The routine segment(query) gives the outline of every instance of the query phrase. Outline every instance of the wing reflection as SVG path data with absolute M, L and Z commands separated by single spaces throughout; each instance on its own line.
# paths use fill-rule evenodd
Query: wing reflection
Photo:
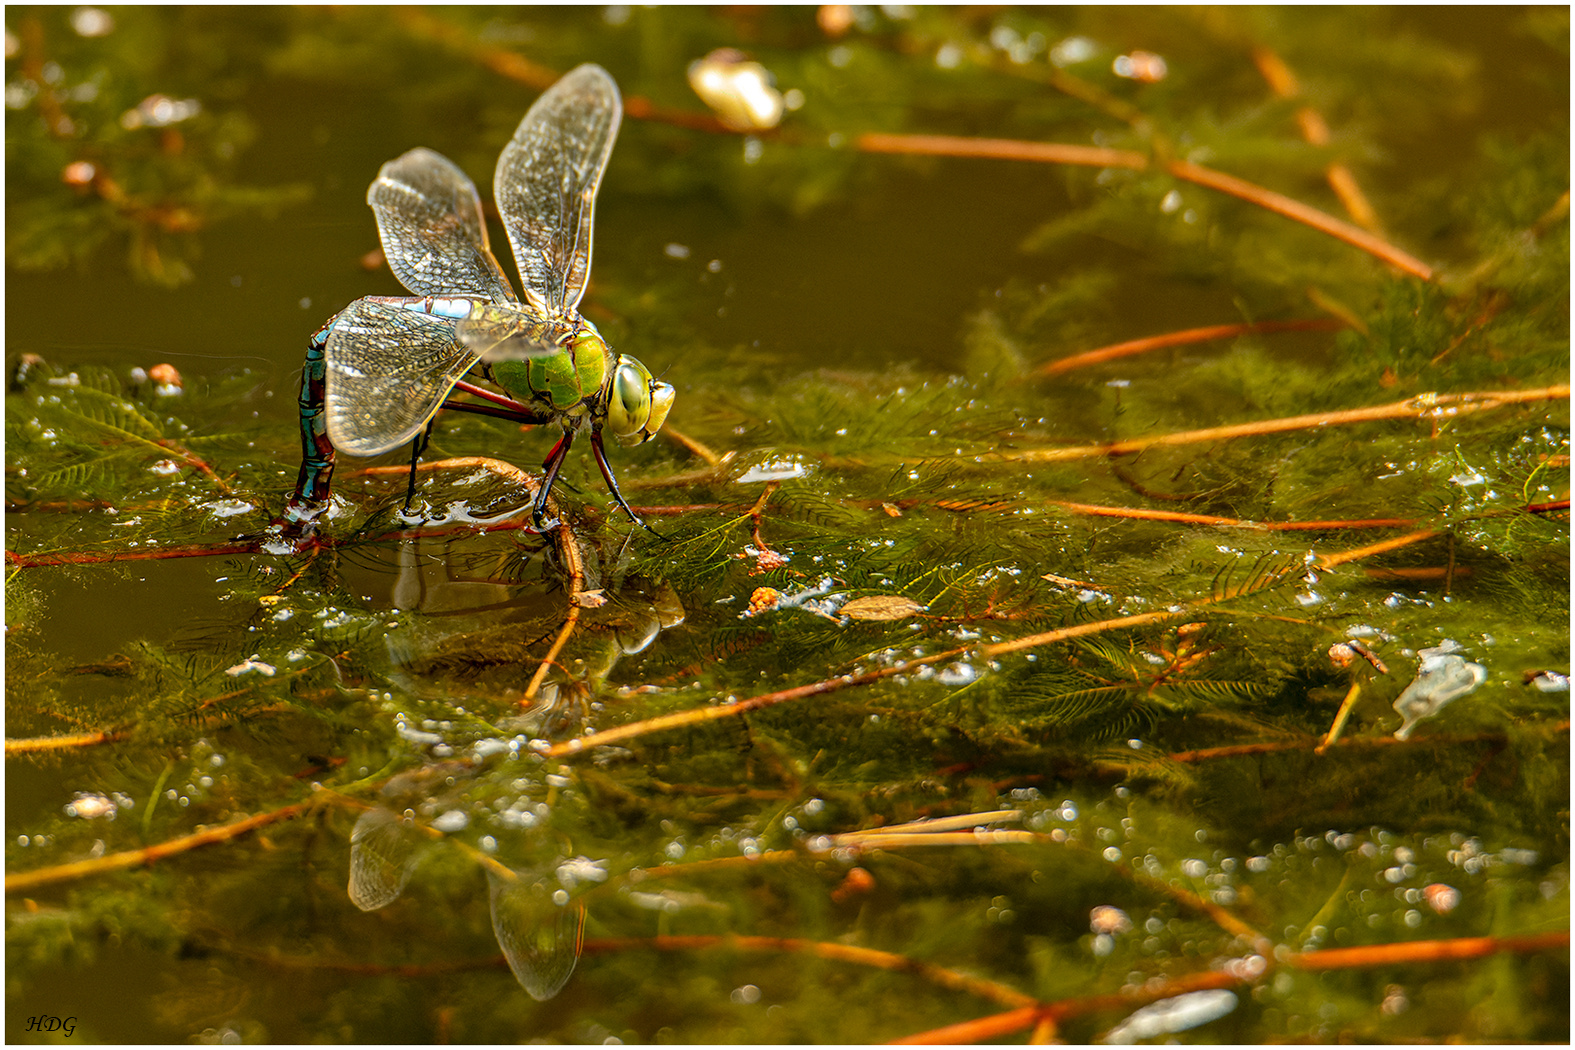
M 528 994 L 538 1001 L 545 1001 L 555 996 L 567 982 L 577 963 L 583 941 L 585 910 L 583 904 L 568 901 L 565 892 L 556 889 L 545 879 L 521 875 L 511 880 L 489 869 L 488 874 L 491 909 L 494 933 L 515 977 Z M 555 895 L 563 899 L 562 904 L 554 899 Z
M 379 806 L 368 810 L 357 820 L 351 835 L 350 868 L 348 891 L 351 901 L 362 911 L 374 911 L 389 905 L 400 896 L 415 866 L 415 849 L 422 836 L 388 809 Z

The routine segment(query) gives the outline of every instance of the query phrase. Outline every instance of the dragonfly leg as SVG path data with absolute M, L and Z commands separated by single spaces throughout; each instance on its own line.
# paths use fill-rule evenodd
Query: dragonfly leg
M 615 476 L 605 456 L 601 431 L 597 429 L 592 431 L 591 441 L 594 458 L 608 488 L 618 505 L 634 523 L 660 539 L 665 539 L 633 512 L 620 492 Z
M 510 410 L 518 415 L 523 422 L 546 421 L 536 410 L 521 402 L 462 379 L 455 382 L 452 392 L 468 393 L 483 400 Z
M 543 467 L 545 473 L 533 507 L 532 516 L 534 525 L 539 529 L 546 529 L 557 522 L 544 523 L 546 501 L 570 450 L 574 435 L 573 430 L 566 430 L 544 460 Z
M 404 516 L 411 516 L 411 506 L 415 498 L 416 486 L 417 468 L 420 457 L 428 446 L 435 422 L 435 415 L 427 424 L 423 431 L 412 440 L 410 467 L 408 476 L 407 495 L 402 509 Z
M 513 402 L 518 407 L 512 408 L 502 407 L 495 404 L 482 404 L 450 400 L 443 403 L 444 410 L 458 411 L 510 420 L 523 424 L 541 424 L 549 421 L 549 417 L 545 416 L 528 406 Z

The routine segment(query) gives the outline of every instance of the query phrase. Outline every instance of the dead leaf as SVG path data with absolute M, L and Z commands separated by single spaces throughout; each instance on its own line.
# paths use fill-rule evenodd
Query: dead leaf
M 876 595 L 850 600 L 838 610 L 841 614 L 857 620 L 872 621 L 886 621 L 903 619 L 923 612 L 927 608 L 901 595 Z

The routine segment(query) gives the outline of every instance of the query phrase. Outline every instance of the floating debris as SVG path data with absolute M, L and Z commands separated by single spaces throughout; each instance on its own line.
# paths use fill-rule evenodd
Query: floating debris
M 885 621 L 905 619 L 924 612 L 928 607 L 903 596 L 897 595 L 874 595 L 851 600 L 844 604 L 839 611 L 843 615 L 855 620 L 874 621 Z
M 89 820 L 107 816 L 112 819 L 118 811 L 115 802 L 105 795 L 93 793 L 77 793 L 73 801 L 65 806 L 64 810 L 67 815 Z
M 782 458 L 752 465 L 744 474 L 735 479 L 735 483 L 747 483 L 795 479 L 807 476 L 809 472 L 807 467 L 802 462 L 789 458 Z
M 749 608 L 740 617 L 746 618 L 766 611 L 798 608 L 829 619 L 838 620 L 838 606 L 841 601 L 840 594 L 821 599 L 835 588 L 835 582 L 830 578 L 824 578 L 816 585 L 789 594 L 770 587 L 757 588 L 751 595 Z
M 560 884 L 566 889 L 571 891 L 577 888 L 580 883 L 602 883 L 608 878 L 605 859 L 595 860 L 582 855 L 560 863 L 555 870 L 555 875 Z
M 831 894 L 832 901 L 840 904 L 869 892 L 875 888 L 876 880 L 866 869 L 856 866 L 850 869 L 841 884 Z
M 1470 662 L 1455 654 L 1461 649 L 1453 640 L 1446 639 L 1438 646 L 1417 651 L 1421 661 L 1417 678 L 1407 686 L 1393 705 L 1404 721 L 1394 735 L 1396 739 L 1407 741 L 1419 721 L 1436 714 L 1452 701 L 1472 692 L 1486 680 L 1487 670 L 1483 665 Z
M 46 368 L 46 362 L 44 358 L 36 354 L 24 353 L 19 358 L 11 373 L 9 381 L 9 389 L 13 392 L 18 392 L 24 389 L 33 376 Z
M 162 94 L 154 94 L 146 98 L 134 108 L 125 111 L 120 118 L 120 125 L 128 131 L 143 127 L 166 127 L 193 118 L 201 112 L 201 103 L 196 99 L 176 100 Z
M 1099 905 L 1090 911 L 1090 930 L 1095 934 L 1091 947 L 1092 951 L 1096 958 L 1104 958 L 1113 952 L 1116 944 L 1115 936 L 1132 931 L 1133 927 L 1130 917 L 1121 909 L 1108 905 Z
M 835 39 L 845 34 L 855 23 L 855 14 L 851 5 L 838 5 L 826 4 L 818 8 L 816 20 L 819 27 L 826 36 Z
M 85 38 L 105 37 L 115 29 L 115 21 L 110 14 L 99 8 L 88 6 L 75 8 L 70 17 L 70 24 L 76 33 Z M 6 57 L 10 57 L 9 49 Z
M 1133 929 L 1133 924 L 1128 914 L 1121 909 L 1110 905 L 1101 905 L 1093 908 L 1090 913 L 1090 930 L 1096 934 L 1119 934 L 1129 932 Z
M 688 79 L 694 91 L 716 114 L 723 124 L 736 131 L 758 131 L 773 128 L 780 122 L 784 109 L 783 96 L 773 87 L 774 79 L 766 69 L 735 49 L 724 48 L 713 51 L 704 58 L 691 63 L 688 69 Z
M 955 662 L 944 668 L 935 675 L 936 681 L 943 685 L 950 686 L 960 686 L 969 684 L 978 678 L 978 672 L 972 665 L 965 662 Z
M 776 608 L 782 596 L 780 591 L 774 588 L 766 587 L 760 587 L 755 590 L 751 596 L 748 609 L 744 615 L 751 616 Z
M 254 505 L 243 500 L 235 499 L 217 500 L 198 505 L 219 519 L 240 516 L 251 512 L 256 509 Z
M 1061 41 L 1051 48 L 1049 54 L 1050 61 L 1057 67 L 1063 67 L 1084 62 L 1096 56 L 1099 49 L 1094 41 L 1086 37 L 1074 36 Z
M 1238 997 L 1232 992 L 1224 990 L 1208 990 L 1185 994 L 1153 1003 L 1138 1010 L 1109 1032 L 1100 1042 L 1110 1044 L 1129 1044 L 1194 1028 L 1227 1015 L 1237 1007 Z
M 1458 890 L 1446 884 L 1440 883 L 1434 883 L 1425 887 L 1422 891 L 1422 897 L 1436 914 L 1445 915 L 1457 908 L 1462 896 Z
M 98 173 L 96 167 L 92 162 L 79 160 L 69 164 L 62 170 L 61 179 L 65 184 L 81 188 L 90 187 Z
M 1367 660 L 1380 674 L 1387 674 L 1388 670 L 1385 664 L 1369 649 L 1359 641 L 1353 638 L 1346 641 L 1333 644 L 1328 650 L 1328 657 L 1336 666 L 1342 669 L 1349 667 L 1358 657 Z
M 167 363 L 160 363 L 149 369 L 147 374 L 150 379 L 157 384 L 155 393 L 160 396 L 171 396 L 180 394 L 183 389 L 183 381 L 181 375 L 175 367 Z
M 1168 68 L 1163 58 L 1156 54 L 1140 50 L 1135 50 L 1129 54 L 1121 55 L 1114 59 L 1112 66 L 1114 74 L 1122 77 L 1148 83 L 1153 83 L 1163 80 L 1168 74 Z
M 1524 676 L 1524 681 L 1543 693 L 1566 692 L 1570 691 L 1569 679 L 1567 675 L 1551 670 L 1527 671 Z
M 760 549 L 752 545 L 746 545 L 743 551 L 735 554 L 734 557 L 740 559 L 755 558 L 755 568 L 751 570 L 751 575 L 774 571 L 787 565 L 791 561 L 789 557 L 769 548 Z

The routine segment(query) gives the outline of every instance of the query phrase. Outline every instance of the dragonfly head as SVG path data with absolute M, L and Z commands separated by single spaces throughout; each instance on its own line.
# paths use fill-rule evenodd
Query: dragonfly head
M 620 355 L 612 382 L 606 409 L 605 426 L 621 444 L 632 446 L 646 442 L 661 429 L 675 398 L 674 387 L 655 379 L 643 363 L 628 355 Z

